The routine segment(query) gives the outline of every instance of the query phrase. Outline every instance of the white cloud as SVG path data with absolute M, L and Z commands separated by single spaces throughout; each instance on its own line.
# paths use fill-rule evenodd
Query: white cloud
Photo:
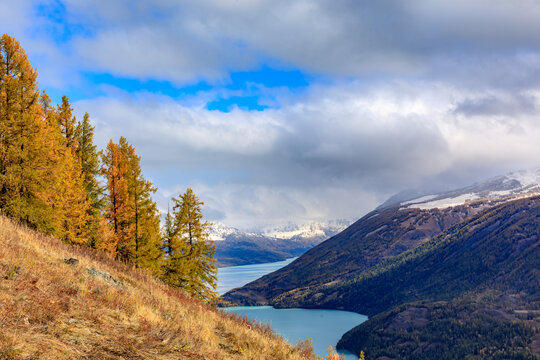
M 325 0 L 313 1 L 260 0 L 243 1 L 202 0 L 194 2 L 180 2 L 172 0 L 144 1 L 91 1 L 66 0 L 66 8 L 70 20 L 89 30 L 83 35 L 75 36 L 68 43 L 74 56 L 73 63 L 83 69 L 145 79 L 165 79 L 181 84 L 202 79 L 217 81 L 227 76 L 229 71 L 254 69 L 265 59 L 274 59 L 283 64 L 322 74 L 369 77 L 379 74 L 394 76 L 426 76 L 454 80 L 466 80 L 488 66 L 489 72 L 482 74 L 488 81 L 499 80 L 500 70 L 509 70 L 508 63 L 523 64 L 523 55 L 537 57 L 540 49 L 540 41 L 537 35 L 540 31 L 540 4 L 533 0 L 495 3 L 487 0 L 461 0 L 446 4 L 431 0 L 407 2 L 390 0 L 370 1 L 347 0 L 338 2 Z M 529 66 L 517 71 L 536 74 L 535 67 Z
M 214 218 L 224 217 L 226 222 L 243 228 L 269 222 L 286 222 L 290 220 L 315 220 L 338 217 L 355 217 L 372 208 L 387 196 L 431 177 L 440 181 L 442 175 L 453 174 L 453 183 L 482 179 L 483 175 L 540 164 L 540 124 L 532 112 L 524 112 L 517 120 L 512 109 L 494 115 L 491 107 L 483 114 L 480 108 L 472 117 L 457 111 L 460 105 L 483 94 L 473 92 L 465 93 L 440 84 L 426 83 L 381 82 L 367 89 L 358 81 L 337 86 L 318 86 L 289 106 L 264 112 L 235 110 L 230 113 L 209 111 L 202 107 L 189 107 L 168 98 L 141 94 L 134 97 L 104 98 L 78 102 L 75 107 L 80 111 L 89 111 L 97 125 L 98 142 L 103 144 L 111 137 L 115 139 L 122 135 L 135 145 L 146 170 L 161 189 L 161 207 L 166 207 L 165 199 L 190 185 L 200 192 Z M 511 103 L 524 94 L 497 92 L 497 98 L 504 103 Z M 535 105 L 540 101 L 540 92 L 530 92 L 525 95 Z
M 430 179 L 460 183 L 505 170 L 540 164 L 540 125 L 535 115 L 539 100 L 540 4 L 534 0 L 495 2 L 487 0 L 459 0 L 446 4 L 431 0 L 408 1 L 307 1 L 265 0 L 245 1 L 203 0 L 192 2 L 169 0 L 139 1 L 65 0 L 67 24 L 57 23 L 36 15 L 36 1 L 0 2 L 0 29 L 20 39 L 40 73 L 41 86 L 67 89 L 80 83 L 84 70 L 143 79 L 164 79 L 180 85 L 206 79 L 220 84 L 232 71 L 254 69 L 261 65 L 296 68 L 330 77 L 330 82 L 312 84 L 305 94 L 292 97 L 287 91 L 281 108 L 260 112 L 235 109 L 229 113 L 205 110 L 209 93 L 198 94 L 187 102 L 140 92 L 133 95 L 107 90 L 108 96 L 77 102 L 77 112 L 88 111 L 97 126 L 97 141 L 102 148 L 109 138 L 128 137 L 142 157 L 145 170 L 160 188 L 160 207 L 166 206 L 166 197 L 192 185 L 205 201 L 212 216 L 244 228 L 266 222 L 358 216 L 392 193 Z M 84 28 L 61 40 L 53 38 L 51 28 L 62 32 L 65 25 Z

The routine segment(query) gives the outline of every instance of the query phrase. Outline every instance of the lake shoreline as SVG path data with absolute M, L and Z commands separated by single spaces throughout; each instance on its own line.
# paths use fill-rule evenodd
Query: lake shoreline
M 250 318 L 251 320 L 267 324 L 276 332 L 293 344 L 312 337 L 314 349 L 317 355 L 326 356 L 327 346 L 332 346 L 336 350 L 336 345 L 344 334 L 368 319 L 366 315 L 355 312 L 336 309 L 308 308 L 295 308 L 275 307 L 270 305 L 258 306 L 237 306 L 233 304 L 226 304 L 221 303 L 217 305 L 222 312 L 233 313 Z M 240 287 L 265 275 L 282 268 L 293 262 L 297 258 L 291 258 L 284 261 L 265 263 L 224 267 L 218 269 L 218 290 L 221 295 L 235 288 Z M 346 360 L 356 360 L 359 356 L 348 350 L 339 350 L 340 354 L 346 356 Z

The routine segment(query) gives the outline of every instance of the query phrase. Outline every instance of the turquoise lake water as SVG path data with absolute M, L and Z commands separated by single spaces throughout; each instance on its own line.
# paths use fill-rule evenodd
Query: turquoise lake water
M 219 294 L 223 294 L 232 289 L 242 286 L 267 274 L 277 270 L 287 265 L 297 258 L 292 258 L 283 261 L 268 263 L 247 265 L 227 267 L 218 269 L 218 283 L 217 290 Z
M 335 345 L 344 333 L 363 322 L 367 320 L 367 316 L 351 312 L 335 310 L 305 309 L 276 309 L 270 306 L 256 306 L 252 307 L 238 307 L 224 308 L 223 311 L 233 312 L 271 326 L 273 330 L 281 335 L 291 343 L 295 344 L 308 338 L 312 339 L 315 352 L 319 355 L 326 356 L 328 347 L 332 346 L 335 350 Z M 242 286 L 266 274 L 274 271 L 292 262 L 294 258 L 280 262 L 220 268 L 218 272 L 218 290 L 220 294 L 237 287 Z M 348 360 L 356 360 L 357 357 L 349 353 L 340 353 Z

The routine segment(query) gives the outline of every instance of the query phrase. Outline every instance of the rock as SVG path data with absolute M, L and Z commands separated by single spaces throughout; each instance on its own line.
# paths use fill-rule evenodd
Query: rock
M 94 277 L 98 277 L 104 280 L 110 284 L 118 287 L 122 289 L 126 289 L 125 285 L 120 281 L 116 279 L 108 273 L 109 272 L 99 270 L 92 268 L 86 268 L 87 272 L 90 276 Z
M 63 260 L 67 264 L 71 264 L 69 265 L 76 266 L 79 262 L 79 260 L 75 258 L 67 258 Z

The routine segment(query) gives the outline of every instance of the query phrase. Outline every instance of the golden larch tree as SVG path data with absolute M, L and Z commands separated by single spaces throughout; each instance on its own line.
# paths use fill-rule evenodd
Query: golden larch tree
M 98 248 L 106 249 L 113 252 L 116 257 L 125 261 L 129 260 L 129 254 L 131 243 L 130 239 L 133 232 L 130 220 L 131 207 L 129 201 L 127 177 L 127 162 L 120 150 L 118 145 L 114 143 L 111 139 L 101 156 L 102 164 L 101 173 L 106 177 L 107 183 L 107 194 L 104 208 L 106 217 L 114 235 L 108 238 L 106 243 L 99 244 Z
M 170 249 L 164 265 L 163 276 L 165 281 L 173 286 L 180 288 L 192 296 L 200 298 L 210 302 L 214 301 L 218 296 L 216 292 L 217 270 L 213 256 L 216 250 L 215 244 L 209 237 L 210 223 L 203 220 L 202 208 L 203 202 L 199 200 L 190 187 L 178 199 L 173 198 L 174 233 L 169 244 Z
M 5 34 L 0 39 L 0 199 L 0 208 L 9 215 L 22 219 L 31 225 L 43 231 L 52 232 L 54 227 L 46 193 L 50 185 L 50 162 L 46 159 L 48 148 L 52 141 L 50 128 L 44 119 L 37 83 L 37 73 L 30 64 L 26 54 L 18 41 Z

